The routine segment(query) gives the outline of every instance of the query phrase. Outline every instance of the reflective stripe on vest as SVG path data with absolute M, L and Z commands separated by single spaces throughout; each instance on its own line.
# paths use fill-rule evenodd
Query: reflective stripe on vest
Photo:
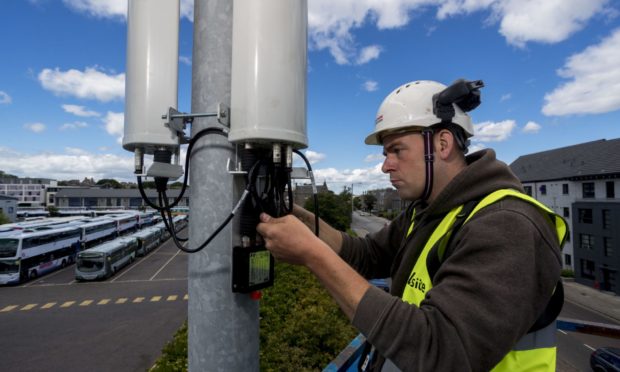
M 512 349 L 493 370 L 494 372 L 507 371 L 555 371 L 556 351 L 555 337 L 556 333 L 555 321 L 548 326 L 533 333 L 529 333 L 522 337 Z M 461 205 L 451 210 L 443 219 L 435 229 L 426 243 L 411 272 L 401 298 L 408 303 L 419 306 L 426 294 L 432 287 L 432 282 L 426 264 L 428 254 L 432 249 L 451 229 L 463 206 Z M 501 199 L 509 196 L 521 199 L 534 205 L 548 214 L 555 226 L 560 248 L 564 242 L 567 232 L 567 226 L 564 220 L 543 204 L 525 194 L 509 189 L 501 189 L 490 194 L 478 203 L 466 219 L 465 223 L 476 213 L 481 209 Z M 414 224 L 413 220 L 406 236 L 411 233 Z

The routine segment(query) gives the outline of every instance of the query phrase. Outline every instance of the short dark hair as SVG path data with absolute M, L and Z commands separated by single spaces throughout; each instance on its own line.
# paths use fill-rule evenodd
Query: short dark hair
M 464 155 L 467 154 L 470 143 L 465 131 L 462 127 L 451 122 L 445 123 L 447 122 L 442 122 L 432 125 L 431 127 L 435 133 L 443 129 L 449 130 L 453 135 L 457 144 L 458 148 L 462 151 Z

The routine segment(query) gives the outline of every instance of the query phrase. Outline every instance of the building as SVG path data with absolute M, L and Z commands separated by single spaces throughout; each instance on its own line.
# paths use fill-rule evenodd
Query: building
M 17 203 L 18 199 L 10 196 L 0 195 L 0 213 L 8 218 L 10 222 L 16 222 Z
M 300 185 L 295 183 L 294 194 L 294 203 L 298 205 L 303 207 L 307 199 L 311 198 L 313 194 L 313 190 L 312 185 L 308 184 L 304 184 Z M 325 180 L 323 185 L 317 185 L 317 193 L 325 192 L 329 191 Z
M 569 236 L 563 250 L 563 268 L 574 270 L 577 282 L 620 294 L 620 215 L 620 138 L 611 140 L 600 140 L 522 156 L 509 166 L 521 181 L 527 193 L 548 206 L 567 220 L 569 227 Z
M 74 208 L 79 209 L 106 209 L 111 208 L 136 209 L 146 207 L 138 189 L 120 189 L 82 188 L 60 188 L 55 195 L 55 204 L 57 208 L 62 209 Z M 157 205 L 158 203 L 158 198 L 156 190 L 148 188 L 145 192 L 148 198 Z M 170 204 L 180 195 L 180 189 L 168 189 L 167 194 Z M 189 187 L 185 193 L 182 199 L 176 206 L 185 207 L 189 206 Z
M 57 187 L 57 180 L 38 178 L 23 178 L 3 177 L 0 181 L 0 195 L 3 195 L 17 198 L 19 207 L 41 207 L 47 205 L 47 189 L 51 187 Z

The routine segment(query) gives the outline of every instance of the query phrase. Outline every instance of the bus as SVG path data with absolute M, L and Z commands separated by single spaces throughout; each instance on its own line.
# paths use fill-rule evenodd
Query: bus
M 103 217 L 105 218 L 92 218 L 90 221 L 79 226 L 81 233 L 81 249 L 87 249 L 101 242 L 117 237 L 117 222 L 112 219 Z
M 159 229 L 161 233 L 160 241 L 163 242 L 169 239 L 170 237 L 170 233 L 166 227 L 164 222 L 162 221 L 153 226 L 155 228 Z
M 153 219 L 154 213 L 150 212 L 139 212 L 137 213 L 138 219 L 138 225 L 139 229 L 141 229 L 150 226 L 154 224 L 154 220 Z
M 175 230 L 175 232 L 178 232 L 187 227 L 188 223 L 188 216 L 186 215 L 178 215 L 173 217 L 173 223 Z
M 137 230 L 138 226 L 138 216 L 134 213 L 124 213 L 120 214 L 111 214 L 106 216 L 115 221 L 117 225 L 117 232 L 118 236 Z
M 17 283 L 37 277 L 73 262 L 80 245 L 80 229 L 74 226 L 48 230 L 35 231 L 29 229 L 17 231 L 13 234 L 0 236 L 0 284 L 8 284 Z
M 90 249 L 79 252 L 77 256 L 77 260 L 75 268 L 75 276 L 76 280 L 81 281 L 104 279 L 108 278 L 116 273 L 123 267 L 133 262 L 136 256 L 136 252 L 138 247 L 138 239 L 131 237 L 121 237 L 94 247 Z
M 162 234 L 160 229 L 154 226 L 152 227 L 145 228 L 129 236 L 138 239 L 138 244 L 137 255 L 141 256 L 145 256 L 149 252 L 157 247 L 160 243 L 161 236 Z

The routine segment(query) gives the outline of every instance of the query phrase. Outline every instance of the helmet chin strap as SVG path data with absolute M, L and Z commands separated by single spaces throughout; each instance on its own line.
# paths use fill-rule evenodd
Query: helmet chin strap
M 433 140 L 433 131 L 430 129 L 426 129 L 422 131 L 424 144 L 425 158 L 425 170 L 426 175 L 425 180 L 425 187 L 422 195 L 420 199 L 425 201 L 429 198 L 432 191 L 433 179 L 433 170 L 434 152 L 432 138 Z

